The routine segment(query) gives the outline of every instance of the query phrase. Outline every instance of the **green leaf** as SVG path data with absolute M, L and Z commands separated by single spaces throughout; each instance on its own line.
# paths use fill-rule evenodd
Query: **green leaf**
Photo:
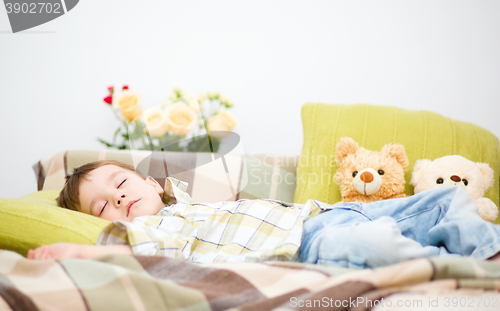
M 113 139 L 113 144 L 116 144 L 116 138 L 121 129 L 122 128 L 118 127 L 114 134 Z
M 98 141 L 104 144 L 108 147 L 115 147 L 115 145 L 107 142 L 99 138 L 97 138 Z

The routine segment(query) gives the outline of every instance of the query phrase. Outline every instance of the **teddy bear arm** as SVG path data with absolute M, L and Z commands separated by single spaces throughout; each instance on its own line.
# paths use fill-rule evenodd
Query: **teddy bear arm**
M 490 199 L 486 198 L 482 197 L 484 198 L 479 198 L 474 200 L 477 206 L 478 206 L 479 214 L 484 220 L 488 221 L 493 222 L 497 219 L 498 213 L 498 209 L 496 205 Z

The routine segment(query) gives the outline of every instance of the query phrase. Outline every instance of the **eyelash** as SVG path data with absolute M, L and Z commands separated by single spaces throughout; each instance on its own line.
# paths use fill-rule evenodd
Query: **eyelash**
M 118 186 L 117 188 L 121 188 L 119 187 L 123 185 L 123 183 L 128 179 L 124 179 Z
M 99 215 L 100 216 L 103 212 L 108 203 L 107 201 L 102 208 Z M 119 187 L 123 185 L 123 183 L 126 183 L 124 182 L 128 180 L 126 179 L 124 179 L 117 187 L 117 189 L 121 188 Z

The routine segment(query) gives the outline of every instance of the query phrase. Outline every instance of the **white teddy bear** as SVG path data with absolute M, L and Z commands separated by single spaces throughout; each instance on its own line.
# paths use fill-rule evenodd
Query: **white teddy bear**
M 414 166 L 411 179 L 410 184 L 414 186 L 414 193 L 416 194 L 428 189 L 439 188 L 450 186 L 459 186 L 466 190 L 469 195 L 473 198 L 478 207 L 480 216 L 487 221 L 493 222 L 497 219 L 498 213 L 498 207 L 489 199 L 484 197 L 485 193 L 493 184 L 494 180 L 494 173 L 487 163 L 476 163 L 458 155 L 450 155 L 433 160 L 417 160 Z

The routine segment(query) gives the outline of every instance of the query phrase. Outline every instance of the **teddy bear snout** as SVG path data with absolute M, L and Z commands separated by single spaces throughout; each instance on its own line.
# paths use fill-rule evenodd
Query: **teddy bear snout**
M 370 195 L 378 192 L 382 185 L 382 179 L 378 173 L 374 169 L 370 168 L 367 168 L 360 171 L 356 176 L 353 181 L 354 188 L 360 193 L 364 195 Z
M 453 175 L 448 178 L 445 178 L 443 183 L 442 185 L 443 187 L 454 186 L 459 186 L 466 190 L 466 186 L 465 185 L 462 181 L 462 179 L 460 176 L 456 175 Z
M 361 181 L 365 182 L 366 183 L 371 183 L 374 179 L 373 174 L 367 171 L 366 171 L 362 173 L 360 177 Z

